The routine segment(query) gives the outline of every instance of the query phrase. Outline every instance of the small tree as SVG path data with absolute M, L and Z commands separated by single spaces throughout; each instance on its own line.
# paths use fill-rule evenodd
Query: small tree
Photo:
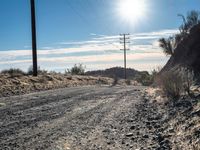
M 2 69 L 1 74 L 8 74 L 12 77 L 15 77 L 22 76 L 26 75 L 26 73 L 20 69 L 16 68 L 10 68 L 12 69 L 3 70 Z
M 159 45 L 163 50 L 163 52 L 167 55 L 171 55 L 172 56 L 174 54 L 175 44 L 176 46 L 175 42 L 175 38 L 174 37 L 170 37 L 168 38 L 163 38 L 159 39 Z
M 72 68 L 67 70 L 66 73 L 69 73 L 73 75 L 84 75 L 85 73 L 85 69 L 86 67 L 81 64 L 77 64 L 79 65 L 75 64 Z

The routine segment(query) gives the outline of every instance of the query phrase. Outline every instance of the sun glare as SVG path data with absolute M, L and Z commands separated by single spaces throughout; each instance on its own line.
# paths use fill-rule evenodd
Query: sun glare
M 135 23 L 141 19 L 141 18 L 145 17 L 147 8 L 146 7 L 146 1 L 144 0 L 120 0 L 118 6 L 119 4 L 118 8 L 118 12 L 120 15 L 122 19 L 126 20 L 126 21 L 131 23 Z

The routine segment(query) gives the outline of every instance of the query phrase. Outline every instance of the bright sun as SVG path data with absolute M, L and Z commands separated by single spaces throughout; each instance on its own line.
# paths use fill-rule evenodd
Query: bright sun
M 121 17 L 128 22 L 133 23 L 135 23 L 146 15 L 146 9 L 147 11 L 146 4 L 145 0 L 120 0 L 118 6 L 119 4 L 118 9 L 118 11 Z

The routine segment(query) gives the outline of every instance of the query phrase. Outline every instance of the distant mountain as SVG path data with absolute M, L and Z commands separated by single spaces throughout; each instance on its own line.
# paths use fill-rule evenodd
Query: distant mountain
M 193 70 L 196 75 L 199 75 L 200 73 L 200 24 L 198 24 L 191 29 L 189 35 L 183 39 L 174 51 L 174 54 L 169 60 L 162 70 L 162 72 L 168 71 L 172 69 L 175 70 L 176 70 L 181 67 L 189 68 L 189 69 Z
M 124 68 L 120 67 L 112 67 L 114 68 L 105 69 L 107 70 L 102 70 L 90 71 L 86 72 L 86 75 L 95 76 L 111 77 L 112 78 L 119 78 L 123 79 L 124 77 Z M 127 69 L 127 79 L 132 79 L 136 77 L 141 75 L 142 74 L 147 74 L 148 76 L 148 72 L 147 71 L 143 71 L 141 72 L 134 69 L 128 68 Z

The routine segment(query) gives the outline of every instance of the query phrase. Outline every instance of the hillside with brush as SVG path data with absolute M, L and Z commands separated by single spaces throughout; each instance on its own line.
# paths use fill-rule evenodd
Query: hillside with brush
M 187 37 L 184 38 L 177 46 L 174 51 L 174 55 L 170 58 L 168 62 L 163 69 L 163 71 L 166 71 L 171 69 L 180 67 L 180 66 L 189 68 L 195 71 L 195 73 L 200 73 L 200 35 L 200 24 L 196 25 L 190 30 L 190 32 Z
M 161 72 L 166 72 L 171 70 L 174 71 L 180 72 L 181 68 L 183 70 L 189 70 L 189 71 L 194 73 L 195 77 L 198 77 L 200 73 L 200 22 L 200 13 L 197 11 L 191 11 L 186 16 L 180 15 L 183 19 L 183 23 L 179 28 L 180 32 L 177 34 L 172 36 L 167 39 L 163 38 L 159 40 L 160 44 L 160 47 L 163 48 L 163 49 L 166 54 L 171 56 L 169 60 L 165 66 L 163 68 Z
M 118 78 L 123 79 L 124 77 L 124 68 L 120 67 L 115 67 L 107 69 L 103 70 L 91 71 L 86 72 L 86 75 L 97 76 L 101 76 L 114 78 Z M 127 78 L 129 79 L 133 79 L 144 74 L 147 75 L 148 75 L 150 74 L 146 71 L 141 71 L 141 72 L 131 68 L 127 68 Z

